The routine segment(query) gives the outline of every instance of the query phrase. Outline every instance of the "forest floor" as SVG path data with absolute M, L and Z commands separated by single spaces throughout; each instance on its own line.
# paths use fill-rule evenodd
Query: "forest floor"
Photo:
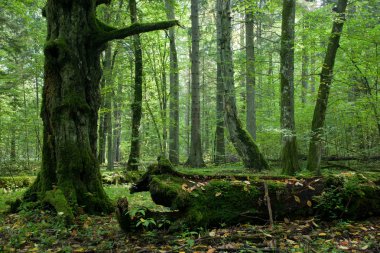
M 172 232 L 162 228 L 157 228 L 163 224 L 158 224 L 153 220 L 144 220 L 134 233 L 126 234 L 120 230 L 119 226 L 114 214 L 103 216 L 78 215 L 75 219 L 75 224 L 69 227 L 65 226 L 63 218 L 48 210 L 23 210 L 16 214 L 0 213 L 0 252 L 205 252 L 209 253 L 218 252 L 380 252 L 380 217 L 375 217 L 362 221 L 350 221 L 338 219 L 329 222 L 318 220 L 317 216 L 302 220 L 277 220 L 272 228 L 266 223 L 261 225 L 241 224 L 237 226 L 227 227 L 222 224 L 219 228 L 197 229 L 184 229 L 180 231 Z M 129 184 L 119 184 L 105 186 L 107 194 L 114 202 L 120 197 L 127 197 L 130 204 L 130 209 L 139 212 L 141 206 L 157 211 L 167 211 L 165 207 L 155 205 L 152 201 L 148 192 L 133 194 L 129 193 Z M 4 212 L 6 207 L 5 200 L 13 200 L 22 195 L 26 188 L 15 190 L 8 190 L 0 189 L 0 212 Z M 234 169 L 224 169 L 223 174 L 234 174 L 241 173 Z M 203 174 L 212 174 L 212 171 L 202 170 Z M 195 170 L 187 173 L 201 172 Z

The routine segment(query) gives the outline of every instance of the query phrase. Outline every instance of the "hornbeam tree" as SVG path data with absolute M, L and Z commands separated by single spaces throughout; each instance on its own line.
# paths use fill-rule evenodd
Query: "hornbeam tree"
M 231 0 L 216 0 L 217 40 L 217 49 L 220 67 L 219 77 L 224 86 L 224 113 L 226 125 L 229 132 L 230 140 L 243 162 L 245 167 L 248 168 L 258 170 L 268 169 L 269 167 L 267 162 L 252 138 L 248 132 L 244 128 L 237 114 L 237 110 L 233 74 L 233 58 L 231 44 L 232 33 L 231 24 Z
M 102 186 L 98 162 L 96 156 L 97 130 L 98 111 L 100 103 L 99 83 L 101 76 L 100 55 L 106 46 L 107 42 L 117 39 L 121 39 L 137 34 L 156 30 L 167 29 L 178 24 L 175 20 L 141 24 L 136 22 L 130 26 L 119 29 L 111 27 L 98 20 L 96 16 L 96 8 L 101 4 L 109 4 L 111 0 L 48 0 L 43 10 L 43 14 L 47 21 L 47 37 L 44 52 L 45 58 L 44 73 L 43 103 L 41 113 L 43 124 L 43 158 L 41 170 L 34 184 L 29 188 L 24 197 L 26 201 L 46 200 L 52 204 L 59 199 L 72 208 L 81 207 L 88 213 L 108 212 L 112 210 L 112 205 Z
M 311 139 L 309 145 L 309 150 L 307 164 L 308 170 L 313 171 L 316 175 L 321 175 L 320 166 L 323 138 L 323 131 L 326 115 L 327 108 L 330 89 L 332 83 L 335 60 L 344 23 L 345 19 L 345 11 L 349 0 L 339 0 L 336 9 L 337 14 L 333 22 L 332 30 L 329 38 L 329 42 L 325 56 L 320 77 L 320 84 L 313 116 L 311 131 Z

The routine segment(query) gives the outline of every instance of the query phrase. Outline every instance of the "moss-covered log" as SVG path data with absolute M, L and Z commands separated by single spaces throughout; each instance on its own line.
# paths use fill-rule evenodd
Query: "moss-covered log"
M 359 175 L 351 174 L 326 178 L 310 178 L 306 179 L 286 178 L 257 178 L 253 179 L 245 178 L 223 178 L 215 179 L 187 176 L 169 168 L 163 169 L 160 164 L 151 166 L 140 182 L 133 188 L 133 192 L 140 191 L 150 191 L 152 198 L 155 203 L 169 207 L 181 214 L 178 224 L 185 224 L 189 226 L 217 226 L 221 224 L 235 224 L 244 222 L 259 223 L 268 221 L 269 217 L 268 209 L 264 197 L 264 181 L 267 183 L 274 219 L 279 220 L 285 218 L 298 218 L 316 215 L 325 219 L 347 218 L 356 219 L 380 214 L 380 182 L 373 182 Z

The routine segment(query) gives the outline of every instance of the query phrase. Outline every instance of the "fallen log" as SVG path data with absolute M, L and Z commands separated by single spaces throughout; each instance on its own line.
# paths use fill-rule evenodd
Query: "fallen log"
M 157 164 L 149 166 L 148 171 L 131 190 L 130 192 L 149 191 L 153 200 L 157 204 L 169 207 L 176 212 L 178 218 L 177 225 L 182 224 L 193 227 L 204 226 L 218 226 L 223 223 L 229 225 L 248 222 L 253 223 L 261 223 L 269 221 L 268 203 L 266 203 L 264 182 L 268 187 L 268 195 L 274 220 L 281 220 L 285 218 L 293 218 L 308 217 L 312 215 L 317 215 L 324 219 L 348 218 L 353 219 L 363 218 L 374 215 L 380 215 L 380 182 L 372 182 L 359 174 L 351 173 L 346 173 L 339 176 L 324 178 L 317 177 L 300 179 L 292 178 L 271 177 L 249 179 L 223 178 L 198 177 L 190 176 L 175 171 L 168 161 L 160 159 Z
M 350 161 L 354 160 L 361 161 L 378 161 L 380 160 L 380 156 L 379 155 L 369 156 L 341 156 L 334 155 L 330 156 L 323 156 L 322 155 L 321 160 L 326 161 Z M 307 160 L 307 155 L 303 154 L 299 154 L 298 157 L 299 160 Z M 281 160 L 278 158 L 268 158 L 268 161 L 273 162 L 278 162 Z

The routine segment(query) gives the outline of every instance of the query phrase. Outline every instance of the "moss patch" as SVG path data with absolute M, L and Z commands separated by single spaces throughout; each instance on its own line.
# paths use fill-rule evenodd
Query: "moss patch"
M 16 176 L 14 177 L 0 177 L 0 188 L 11 189 L 21 188 L 30 186 L 34 181 L 36 177 L 34 176 Z
M 211 180 L 205 187 L 194 190 L 190 195 L 188 206 L 185 216 L 185 220 L 187 224 L 192 225 L 213 226 L 223 224 L 236 224 L 243 220 L 247 220 L 248 217 L 257 213 L 258 202 L 261 194 L 256 186 L 242 182 L 232 183 L 227 181 L 215 180 Z
M 58 215 L 62 215 L 64 217 L 67 224 L 71 224 L 74 220 L 74 216 L 69 204 L 66 199 L 65 195 L 63 193 L 60 189 L 53 189 L 55 190 L 47 191 L 43 200 L 43 201 L 48 203 L 54 207 Z
M 187 206 L 189 198 L 189 192 L 183 189 L 191 183 L 187 180 L 169 175 L 156 175 L 151 178 L 149 189 L 152 198 L 155 203 L 161 205 L 169 207 L 174 210 L 177 209 L 183 209 Z

